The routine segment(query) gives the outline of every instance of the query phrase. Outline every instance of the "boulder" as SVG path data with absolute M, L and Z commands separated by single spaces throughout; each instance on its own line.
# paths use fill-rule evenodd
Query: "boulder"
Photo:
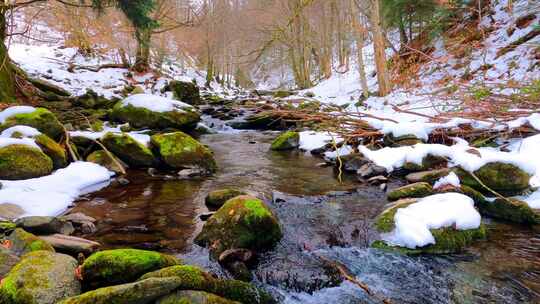
M 378 165 L 372 162 L 368 162 L 361 166 L 356 172 L 358 177 L 362 178 L 363 179 L 368 179 L 375 176 L 383 175 L 383 176 L 387 174 L 387 172 L 386 168 Z
M 200 120 L 200 116 L 194 108 L 186 104 L 180 104 L 180 102 L 153 95 L 143 94 L 136 94 L 129 97 L 125 100 L 116 104 L 113 109 L 110 117 L 117 121 L 128 123 L 133 127 L 138 128 L 147 128 L 161 130 L 171 128 L 186 130 L 194 129 Z M 164 105 L 164 109 L 160 109 L 160 111 L 153 110 L 148 107 L 142 106 L 133 106 L 138 104 L 132 101 L 138 101 L 142 99 L 148 100 L 155 99 L 148 103 L 158 105 Z
M 69 234 L 73 233 L 74 229 L 71 223 L 60 218 L 53 217 L 49 216 L 29 216 L 27 217 L 20 218 L 15 221 L 16 226 L 21 228 L 28 232 L 35 234 L 51 234 L 60 233 L 69 235 Z
M 20 259 L 14 254 L 8 250 L 1 246 L 0 247 L 0 278 L 2 278 L 18 263 Z
M 409 171 L 426 171 L 432 169 L 443 167 L 446 167 L 448 161 L 445 157 L 429 154 L 428 153 L 422 160 L 421 164 L 418 164 L 410 162 L 406 162 L 403 166 L 403 168 Z
M 118 98 L 106 99 L 103 95 L 99 95 L 91 89 L 87 89 L 86 93 L 75 98 L 73 104 L 87 109 L 94 109 L 103 108 L 107 109 L 112 107 L 118 102 Z
M 191 168 L 196 166 L 204 169 L 211 173 L 215 172 L 217 166 L 214 159 L 212 151 L 188 135 L 182 132 L 173 132 L 175 133 L 158 134 L 151 137 L 151 141 L 158 151 L 162 161 L 168 166 L 176 169 Z
M 419 198 L 427 196 L 433 194 L 433 189 L 431 185 L 425 182 L 420 182 L 407 185 L 394 189 L 387 194 L 388 201 L 395 201 L 404 198 Z
M 48 110 L 43 108 L 36 108 L 33 112 L 27 113 L 21 113 L 12 115 L 8 117 L 0 127 L 3 130 L 13 126 L 20 125 L 24 125 L 33 127 L 52 138 L 53 139 L 58 140 L 62 137 L 64 133 L 64 129 L 62 125 L 58 120 L 54 114 Z
M 35 142 L 47 156 L 49 156 L 52 161 L 54 169 L 57 169 L 67 167 L 68 161 L 66 150 L 59 144 L 48 136 L 44 134 L 41 134 L 34 137 Z
M 16 224 L 10 221 L 0 221 L 0 234 L 4 234 L 13 230 L 16 229 Z M 0 214 L 2 214 L 3 209 L 0 209 Z
M 85 283 L 92 287 L 111 286 L 109 285 L 120 284 L 134 281 L 142 275 L 148 272 L 157 270 L 166 267 L 179 264 L 179 260 L 172 256 L 151 251 L 132 249 L 117 249 L 115 250 L 108 250 L 95 253 L 86 259 L 82 267 L 82 273 Z
M 341 169 L 346 172 L 350 172 L 355 173 L 363 166 L 369 163 L 370 161 L 364 157 L 361 153 L 351 153 L 351 154 L 343 156 L 340 157 L 341 160 Z M 340 164 L 338 160 L 335 164 L 338 168 Z
M 446 176 L 450 173 L 450 169 L 446 168 L 441 169 L 427 171 L 424 171 L 411 173 L 407 175 L 405 177 L 408 182 L 413 183 L 422 182 L 426 182 L 431 184 L 435 182 L 442 177 Z
M 116 173 L 119 174 L 123 173 L 123 171 L 121 167 L 117 164 L 117 162 L 121 163 L 121 160 L 117 159 L 116 158 L 116 163 L 113 159 L 114 156 L 109 155 L 106 151 L 102 150 L 98 150 L 91 153 L 91 154 L 87 156 L 86 161 L 98 164 L 106 168 L 111 171 Z
M 32 234 L 27 232 L 20 228 L 17 228 L 9 235 L 7 239 L 11 242 L 11 246 L 10 250 L 19 256 L 30 252 L 37 251 L 46 251 L 55 252 L 54 248 L 48 243 L 40 238 Z
M 278 136 L 272 143 L 271 146 L 271 150 L 278 151 L 287 150 L 291 150 L 299 147 L 300 141 L 300 136 L 298 132 L 291 131 L 287 131 Z
M 275 91 L 272 95 L 276 98 L 285 98 L 294 95 L 295 93 L 291 91 L 281 90 L 277 90 L 279 91 Z
M 277 243 L 282 237 L 281 227 L 277 218 L 265 203 L 254 197 L 245 195 L 236 197 L 228 201 L 213 215 L 208 219 L 204 225 L 200 234 L 196 237 L 195 242 L 202 246 L 208 246 L 213 256 L 216 258 L 224 251 L 228 249 L 243 248 L 258 251 L 271 247 Z
M 498 198 L 493 201 L 484 200 L 476 202 L 480 213 L 484 215 L 512 222 L 528 225 L 536 225 L 540 224 L 540 209 L 532 209 L 526 202 L 513 198 L 501 199 L 503 198 Z
M 44 176 L 50 174 L 53 169 L 53 161 L 39 149 L 31 146 L 16 144 L 0 148 L 0 179 L 13 180 L 26 179 Z
M 210 192 L 207 196 L 205 200 L 206 205 L 213 208 L 219 208 L 227 201 L 237 196 L 243 195 L 247 194 L 242 191 L 238 190 L 229 188 L 225 189 L 223 189 Z
M 201 291 L 181 290 L 168 295 L 161 298 L 156 301 L 156 304 L 176 304 L 180 303 L 187 304 L 240 304 L 240 302 L 232 301 L 213 294 Z
M 102 142 L 108 150 L 130 166 L 137 167 L 151 167 L 156 164 L 156 160 L 151 150 L 147 147 L 127 134 L 116 134 L 108 132 L 101 139 Z
M 81 286 L 75 275 L 75 271 L 77 267 L 77 261 L 70 256 L 47 251 L 35 251 L 24 256 L 20 262 L 13 268 L 3 280 L 0 286 L 0 296 L 6 304 L 55 304 L 66 298 L 80 294 L 81 290 Z
M 499 162 L 491 162 L 484 165 L 474 172 L 474 173 L 486 186 L 499 193 L 508 195 L 517 194 L 529 188 L 530 175 L 515 165 Z M 456 168 L 455 172 L 458 176 L 462 184 L 469 186 L 481 192 L 488 192 L 482 185 L 467 172 L 460 168 Z
M 78 296 L 72 297 L 59 302 L 59 304 L 141 304 L 154 303 L 154 301 L 160 297 L 168 294 L 175 290 L 179 285 L 179 280 L 175 278 L 151 278 L 148 279 L 132 283 L 101 288 L 87 292 Z
M 51 245 L 56 251 L 76 256 L 80 253 L 82 253 L 87 256 L 98 250 L 101 244 L 93 241 L 77 237 L 60 234 L 54 234 L 50 235 L 40 236 L 40 238 Z
M 14 204 L 8 203 L 0 203 L 0 220 L 4 221 L 6 220 L 10 220 L 10 221 L 20 217 L 20 216 L 24 215 L 25 211 L 19 206 Z
M 416 135 L 410 134 L 403 135 L 396 137 L 391 133 L 384 136 L 383 141 L 385 146 L 394 147 L 407 146 L 411 146 L 422 142 L 423 141 L 415 136 Z
M 169 82 L 168 86 L 173 93 L 174 98 L 181 101 L 191 105 L 197 105 L 201 103 L 200 91 L 198 86 L 194 82 L 178 81 L 174 80 Z

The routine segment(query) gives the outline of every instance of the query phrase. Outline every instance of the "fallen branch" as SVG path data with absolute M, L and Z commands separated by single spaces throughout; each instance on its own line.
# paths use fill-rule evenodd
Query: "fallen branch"
M 121 64 L 105 64 L 98 66 L 79 66 L 72 63 L 70 63 L 67 69 L 68 72 L 72 73 L 76 70 L 88 70 L 94 72 L 98 72 L 103 69 L 114 68 L 122 68 L 126 69 L 130 67 L 129 65 L 123 63 Z

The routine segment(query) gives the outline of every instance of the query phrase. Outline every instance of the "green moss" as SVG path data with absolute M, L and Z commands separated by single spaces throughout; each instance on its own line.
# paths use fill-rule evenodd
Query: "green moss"
M 540 224 L 540 211 L 530 208 L 527 203 L 514 198 L 504 199 L 498 198 L 491 202 L 486 200 L 480 201 L 477 205 L 481 214 L 507 221 L 530 225 Z
M 274 92 L 273 97 L 278 98 L 285 98 L 294 95 L 294 92 L 288 91 L 281 90 Z
M 63 147 L 46 135 L 41 133 L 34 138 L 36 143 L 46 155 L 50 157 L 53 163 L 53 169 L 57 169 L 66 167 L 68 163 L 67 154 Z
M 493 190 L 506 195 L 518 194 L 530 187 L 529 184 L 530 175 L 529 175 L 518 167 L 514 165 L 500 162 L 493 162 L 485 165 L 473 172 L 484 184 Z M 462 184 L 469 186 L 481 192 L 489 192 L 481 185 L 466 171 L 460 168 L 456 168 L 454 171 L 459 177 Z
M 181 283 L 178 289 L 187 290 L 204 290 L 206 291 L 211 290 L 215 279 L 209 274 L 205 272 L 198 267 L 189 265 L 178 265 L 161 269 L 156 271 L 150 272 L 142 276 L 139 280 L 142 280 L 150 278 L 157 278 L 174 277 L 179 278 Z
M 12 222 L 4 221 L 0 221 L 0 233 L 3 233 L 14 230 L 16 228 L 16 224 Z
M 12 232 L 8 238 L 12 243 L 12 250 L 18 254 L 23 254 L 35 251 L 43 250 L 53 252 L 55 251 L 53 247 L 50 244 L 36 236 L 20 228 L 17 228 Z
M 23 145 L 10 145 L 0 149 L 0 179 L 12 180 L 33 178 L 50 174 L 53 169 L 53 164 L 51 159 L 41 151 L 36 148 Z
M 217 167 L 212 152 L 206 147 L 201 144 L 190 136 L 182 132 L 175 132 L 173 133 L 159 134 L 151 137 L 151 142 L 157 149 L 164 163 L 173 168 L 179 169 L 188 167 L 198 166 L 205 169 L 211 173 L 215 172 Z
M 86 161 L 98 164 L 112 171 L 117 173 L 121 173 L 122 171 L 120 167 L 116 164 L 109 154 L 103 150 L 99 150 L 91 153 L 86 159 Z
M 389 192 L 387 196 L 388 200 L 395 201 L 404 198 L 418 198 L 427 196 L 433 194 L 433 189 L 431 185 L 425 182 L 415 183 L 411 184 L 401 187 L 395 189 Z
M 218 208 L 222 206 L 228 200 L 240 195 L 244 195 L 247 194 L 243 192 L 235 189 L 233 189 L 227 188 L 229 189 L 224 189 L 213 191 L 209 193 L 205 200 L 206 205 L 207 205 L 214 208 Z
M 447 162 L 446 158 L 439 156 L 428 154 L 422 160 L 421 164 L 418 164 L 410 162 L 406 162 L 403 166 L 404 169 L 411 171 L 425 171 L 436 168 L 440 168 L 442 166 L 446 166 Z
M 54 114 L 48 110 L 43 108 L 36 108 L 35 112 L 27 113 L 16 114 L 7 118 L 4 123 L 1 127 L 2 130 L 17 125 L 24 125 L 33 127 L 37 129 L 41 132 L 56 140 L 60 139 L 64 133 L 63 127 Z
M 172 90 L 174 98 L 181 101 L 193 105 L 198 105 L 201 101 L 200 95 L 200 91 L 196 84 L 192 82 L 178 81 L 171 81 L 168 86 Z
M 418 201 L 415 199 L 403 199 L 398 201 L 389 208 L 383 211 L 377 218 L 375 222 L 375 225 L 378 231 L 382 233 L 386 233 L 390 232 L 395 228 L 394 217 L 398 209 L 406 207 Z
M 395 137 L 391 134 L 387 134 L 383 139 L 385 146 L 397 147 L 402 146 L 411 146 L 419 143 L 423 142 L 413 134 L 408 134 L 396 137 Z
M 290 131 L 286 131 L 288 132 L 283 133 L 276 138 L 271 145 L 271 150 L 279 151 L 282 150 L 288 150 L 296 148 L 299 146 L 300 136 L 298 132 Z
M 156 304 L 238 304 L 241 302 L 232 301 L 213 294 L 202 291 L 197 291 L 186 290 L 182 291 L 178 291 L 167 296 L 163 297 L 156 302 Z
M 179 264 L 179 260 L 171 256 L 151 251 L 132 249 L 118 249 L 114 250 L 108 250 L 99 252 L 92 255 L 85 261 L 82 267 L 82 274 L 86 284 L 93 287 L 119 284 L 134 281 L 142 275 L 148 272 L 157 270 L 166 267 Z
M 107 149 L 127 164 L 134 167 L 150 167 L 156 164 L 157 162 L 151 150 L 127 134 L 124 133 L 120 134 L 116 134 L 109 132 L 103 136 L 101 140 Z
M 139 128 L 161 129 L 174 128 L 182 130 L 192 130 L 200 120 L 200 116 L 194 109 L 185 109 L 181 111 L 163 112 L 154 112 L 144 108 L 135 107 L 131 105 L 124 106 L 121 101 L 115 105 L 111 114 L 111 117 L 115 120 L 122 122 L 128 122 L 132 127 Z

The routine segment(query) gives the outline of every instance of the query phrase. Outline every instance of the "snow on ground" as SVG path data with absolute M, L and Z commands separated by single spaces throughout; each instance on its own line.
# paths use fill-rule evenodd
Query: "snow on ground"
M 454 227 L 459 230 L 475 229 L 479 227 L 481 222 L 481 217 L 474 207 L 474 201 L 466 195 L 455 193 L 445 193 L 432 195 L 421 199 L 417 202 L 406 207 L 398 209 L 394 216 L 395 224 L 395 229 L 391 232 L 383 236 L 383 240 L 392 245 L 410 248 L 423 247 L 431 244 L 435 244 L 435 240 L 430 230 L 446 227 Z
M 300 137 L 300 144 L 299 148 L 305 151 L 310 151 L 321 148 L 325 146 L 330 143 L 335 142 L 337 143 L 341 141 L 341 138 L 335 134 L 328 132 L 304 131 L 299 133 Z
M 434 189 L 438 189 L 448 185 L 455 187 L 460 187 L 460 181 L 458 176 L 453 172 L 439 179 L 434 183 L 433 187 Z
M 21 114 L 25 114 L 35 112 L 36 108 L 29 106 L 14 106 L 6 109 L 0 112 L 0 123 L 4 123 L 8 118 L 14 115 Z
M 18 138 L 0 137 L 0 148 L 3 148 L 12 145 L 23 145 L 28 146 L 39 149 L 41 150 L 37 144 L 35 143 L 33 139 L 27 138 Z
M 4 130 L 0 135 L 0 137 L 12 137 L 13 134 L 16 133 L 20 134 L 24 137 L 34 137 L 41 134 L 38 130 L 32 127 L 27 126 L 17 125 Z
M 158 96 L 150 94 L 135 94 L 128 97 L 121 102 L 124 107 L 129 105 L 140 108 L 144 108 L 154 112 L 167 112 L 176 111 L 183 112 L 183 109 L 190 109 L 194 107 L 186 103 L 182 102 L 172 99 Z
M 69 131 L 71 137 L 81 137 L 88 138 L 93 140 L 97 140 L 101 138 L 108 133 L 118 134 L 119 135 L 124 134 L 129 136 L 143 145 L 148 147 L 151 139 L 149 135 L 145 134 L 149 130 L 140 130 L 136 131 L 126 132 L 121 131 L 121 125 L 114 127 L 112 127 L 107 124 L 105 124 L 102 131 L 97 132 L 91 131 Z
M 38 178 L 17 181 L 1 180 L 2 186 L 0 190 L 0 201 L 4 204 L 13 204 L 19 206 L 24 212 L 23 216 L 44 215 L 56 216 L 65 211 L 78 196 L 97 190 L 107 186 L 113 173 L 109 171 L 105 168 L 96 164 L 87 162 L 75 162 L 63 169 L 59 169 L 51 175 Z

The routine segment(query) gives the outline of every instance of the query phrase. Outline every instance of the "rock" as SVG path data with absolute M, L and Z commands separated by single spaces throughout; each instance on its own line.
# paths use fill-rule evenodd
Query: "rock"
M 231 301 L 213 294 L 201 291 L 181 290 L 182 291 L 177 291 L 169 295 L 163 297 L 157 300 L 155 304 L 176 304 L 180 303 L 187 304 L 240 304 L 240 302 Z
M 86 94 L 76 97 L 73 103 L 74 105 L 82 107 L 88 109 L 96 109 L 103 108 L 107 109 L 111 108 L 118 102 L 118 98 L 106 99 L 103 95 L 99 95 L 91 89 L 87 89 Z
M 14 204 L 8 203 L 1 203 L 0 206 L 0 220 L 13 220 L 23 215 L 26 212 L 19 206 Z
M 15 255 L 8 250 L 1 246 L 0 247 L 0 278 L 2 278 L 18 263 L 20 259 Z
M 223 189 L 210 192 L 207 196 L 205 200 L 206 205 L 213 208 L 219 208 L 227 201 L 237 196 L 244 195 L 246 195 L 246 193 L 242 191 L 234 189 L 228 188 L 227 189 Z
M 7 118 L 0 128 L 3 130 L 13 126 L 20 125 L 24 125 L 33 127 L 55 140 L 59 140 L 64 134 L 64 130 L 62 124 L 58 120 L 54 114 L 48 110 L 43 108 L 36 108 L 36 110 L 30 113 L 26 113 L 16 114 L 11 116 Z
M 168 166 L 177 169 L 190 168 L 194 166 L 198 166 L 205 169 L 210 173 L 215 172 L 217 166 L 212 153 L 209 149 L 201 144 L 190 136 L 182 132 L 176 132 L 172 133 L 160 134 L 151 137 L 152 144 L 156 147 L 163 162 Z
M 76 229 L 78 229 L 84 234 L 89 234 L 93 233 L 97 231 L 97 229 L 93 223 L 96 222 L 96 219 L 79 212 L 75 213 L 74 213 L 62 216 L 61 219 L 68 221 L 72 223 Z
M 363 165 L 357 170 L 357 174 L 360 178 L 367 179 L 368 179 L 375 176 L 382 175 L 387 175 L 386 168 L 373 164 L 375 163 L 370 162 Z
M 273 246 L 281 239 L 282 235 L 281 228 L 278 220 L 266 204 L 257 198 L 249 196 L 238 196 L 226 202 L 204 225 L 200 234 L 196 237 L 195 242 L 202 246 L 208 246 L 212 255 L 217 258 L 226 249 L 243 248 L 259 251 Z
M 16 227 L 15 223 L 14 223 L 10 221 L 0 221 L 0 234 L 4 234 L 8 232 L 12 231 L 17 228 Z M 2 212 L 1 208 L 0 211 L 1 212 Z
M 207 176 L 209 175 L 209 171 L 206 169 L 198 166 L 194 166 L 191 168 L 181 169 L 177 174 L 180 179 L 184 179 L 197 178 Z
M 218 262 L 221 264 L 226 264 L 231 263 L 236 261 L 247 262 L 251 261 L 253 259 L 254 255 L 252 251 L 251 250 L 239 248 L 240 249 L 230 249 L 226 250 L 219 255 Z
M 141 281 L 150 278 L 162 278 L 173 277 L 180 280 L 179 290 L 192 290 L 203 291 L 211 293 L 233 301 L 237 301 L 246 304 L 266 304 L 275 303 L 272 297 L 265 292 L 248 283 L 242 281 L 217 279 L 212 276 L 198 267 L 186 265 L 167 267 L 154 272 L 148 273 L 140 278 Z
M 421 140 L 414 135 L 412 134 L 408 134 L 396 137 L 393 136 L 393 134 L 387 134 L 383 139 L 384 144 L 385 146 L 394 147 L 407 146 L 411 146 L 420 143 L 422 143 L 422 140 Z
M 420 248 L 412 249 L 396 246 L 391 246 L 382 241 L 375 241 L 371 247 L 388 250 L 396 250 L 403 253 L 412 255 L 425 253 L 430 254 L 448 254 L 461 252 L 464 248 L 475 240 L 485 238 L 487 233 L 484 225 L 482 223 L 479 228 L 464 230 L 457 230 L 451 227 L 447 227 L 438 229 L 430 229 L 436 243 L 431 245 L 425 246 Z M 377 217 L 375 225 L 379 233 L 389 233 L 395 229 L 394 217 L 398 209 L 406 207 L 417 202 L 417 199 L 401 199 L 392 206 L 384 211 Z
M 49 156 L 52 161 L 54 169 L 57 169 L 66 167 L 68 163 L 67 154 L 63 147 L 46 135 L 45 134 L 41 134 L 34 137 L 35 142 L 47 156 Z
M 122 169 L 105 150 L 98 150 L 91 153 L 91 154 L 87 156 L 86 161 L 98 164 L 118 174 L 120 174 L 124 171 Z M 116 162 L 121 162 L 121 161 L 117 159 Z
M 531 225 L 536 225 L 540 224 L 540 209 L 532 209 L 527 203 L 514 198 L 504 199 L 498 198 L 493 201 L 484 200 L 477 203 L 478 208 L 480 213 L 491 217 L 522 224 Z
M 380 185 L 385 184 L 388 182 L 388 178 L 384 176 L 378 175 L 380 176 L 375 176 L 368 179 L 367 182 L 371 185 Z
M 277 151 L 290 150 L 294 149 L 299 147 L 300 137 L 299 133 L 297 132 L 291 131 L 287 131 L 278 136 L 272 143 L 271 146 L 271 150 Z
M 53 161 L 39 149 L 25 145 L 21 145 L 15 144 L 16 145 L 11 145 L 0 148 L 0 179 L 13 180 L 26 179 L 44 176 L 50 174 L 53 169 Z
M 287 123 L 283 121 L 280 117 L 276 117 L 271 115 L 267 113 L 259 113 L 247 117 L 245 121 L 235 121 L 227 122 L 227 125 L 235 129 L 244 129 L 267 130 L 281 130 L 287 127 Z
M 341 169 L 346 172 L 357 172 L 360 168 L 366 164 L 368 164 L 370 161 L 365 158 L 364 157 L 361 153 L 351 153 L 353 154 L 346 155 L 341 157 Z M 336 161 L 336 167 L 338 167 L 340 163 Z
M 394 189 L 387 194 L 388 201 L 395 201 L 404 198 L 419 198 L 427 196 L 433 194 L 433 189 L 431 185 L 425 182 L 419 182 L 404 186 Z
M 191 105 L 197 105 L 201 103 L 200 91 L 198 86 L 192 82 L 180 81 L 174 80 L 169 82 L 168 86 L 173 93 L 174 98 L 183 102 L 187 103 Z
M 125 107 L 121 101 L 114 106 L 110 117 L 117 121 L 127 123 L 136 128 L 146 128 L 158 130 L 170 128 L 185 130 L 191 130 L 195 128 L 200 119 L 200 115 L 192 108 L 185 107 L 171 111 L 163 112 L 155 112 L 143 107 L 136 107 L 130 104 Z M 131 98 L 138 95 L 134 95 L 127 98 Z M 162 98 L 158 96 L 157 99 Z
M 73 256 L 77 256 L 77 254 L 82 253 L 87 256 L 96 251 L 101 245 L 99 243 L 85 239 L 77 237 L 60 234 L 52 234 L 54 235 L 38 236 L 43 240 L 50 244 L 57 251 L 63 253 L 69 254 Z
M 10 250 L 16 254 L 20 256 L 27 253 L 35 251 L 46 251 L 55 252 L 54 248 L 49 244 L 40 238 L 32 234 L 27 232 L 20 228 L 17 228 L 9 235 L 7 239 L 11 242 L 11 246 Z
M 30 216 L 17 219 L 15 222 L 16 226 L 21 228 L 28 232 L 35 234 L 51 234 L 60 233 L 69 235 L 75 231 L 71 223 L 60 218 L 53 217 L 49 216 Z
M 150 167 L 156 164 L 156 160 L 151 150 L 147 147 L 130 136 L 124 133 L 120 134 L 116 134 L 108 132 L 101 139 L 106 148 L 120 159 L 129 165 L 135 167 Z
M 420 182 L 424 182 L 433 183 L 440 178 L 446 176 L 450 173 L 450 169 L 446 168 L 442 168 L 444 169 L 441 169 L 426 171 L 411 173 L 409 174 L 405 177 L 408 182 L 413 183 Z
M 75 270 L 77 266 L 77 261 L 72 257 L 65 255 L 47 251 L 35 251 L 24 256 L 20 262 L 15 266 L 3 280 L 0 286 L 0 297 L 3 298 L 6 304 L 55 304 L 66 298 L 80 294 L 81 290 L 81 286 L 75 275 Z
M 54 84 L 44 80 L 30 77 L 26 79 L 36 87 L 45 92 L 51 92 L 55 94 L 60 96 L 67 97 L 71 96 L 70 92 Z
M 446 167 L 447 163 L 447 159 L 443 157 L 430 154 L 427 154 L 422 160 L 421 164 L 418 164 L 410 162 L 406 162 L 403 166 L 403 168 L 409 171 L 426 171 L 432 169 L 443 167 Z
M 179 264 L 179 260 L 172 256 L 151 251 L 132 249 L 117 249 L 115 250 L 108 250 L 95 253 L 86 260 L 82 266 L 82 275 L 86 284 L 93 287 L 109 286 L 116 284 L 120 284 L 134 281 L 142 275 L 148 272 L 157 270 L 166 267 Z
M 141 304 L 154 303 L 154 301 L 160 297 L 168 294 L 175 290 L 180 284 L 178 279 L 174 278 L 152 278 L 132 283 L 102 288 L 90 291 L 80 295 L 66 299 L 58 304 Z
M 498 162 L 492 162 L 484 165 L 474 172 L 474 173 L 486 186 L 499 193 L 508 195 L 517 194 L 529 188 L 530 175 L 515 165 Z M 455 172 L 458 176 L 462 184 L 469 186 L 481 192 L 486 192 L 487 190 L 481 185 L 467 172 L 461 168 L 457 168 Z
M 295 93 L 291 91 L 279 90 L 280 91 L 276 91 L 271 95 L 276 98 L 285 98 L 294 95 Z

